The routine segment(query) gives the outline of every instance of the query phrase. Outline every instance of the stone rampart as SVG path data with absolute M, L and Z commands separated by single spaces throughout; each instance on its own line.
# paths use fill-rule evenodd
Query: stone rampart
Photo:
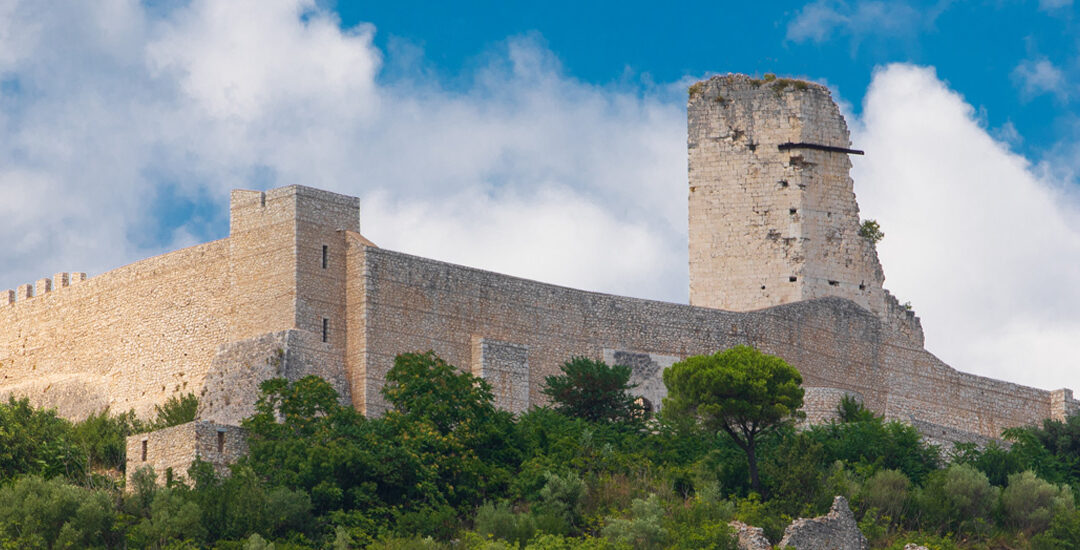
M 380 414 L 386 407 L 378 390 L 398 353 L 431 350 L 463 369 L 474 363 L 474 338 L 488 339 L 528 348 L 529 403 L 545 403 L 541 390 L 545 377 L 557 373 L 560 364 L 576 354 L 601 359 L 618 352 L 677 357 L 709 353 L 744 343 L 783 357 L 801 371 L 808 388 L 827 388 L 859 394 L 868 408 L 887 417 L 909 421 L 913 418 L 959 432 L 995 437 L 1006 427 L 1035 423 L 1051 415 L 1051 392 L 957 372 L 897 333 L 876 315 L 843 298 L 822 298 L 742 313 L 580 291 L 416 257 L 356 243 L 349 256 L 349 311 L 362 321 L 363 354 L 352 356 L 353 403 L 369 414 Z
M 68 275 L 68 286 L 63 286 L 64 274 L 52 278 L 60 284 L 38 285 L 49 290 L 0 305 L 0 396 L 15 395 L 28 397 L 37 405 L 55 407 L 64 417 L 81 418 L 109 406 L 114 412 L 133 409 L 143 417 L 151 415 L 155 406 L 176 395 L 199 391 L 217 346 L 225 340 L 230 307 L 228 278 L 229 268 L 227 240 L 203 244 L 144 260 L 86 280 L 84 274 Z
M 784 358 L 801 371 L 808 392 L 806 410 L 812 421 L 828 421 L 842 395 L 855 395 L 876 414 L 913 423 L 931 438 L 971 442 L 998 436 L 1004 428 L 1064 417 L 1080 409 L 1070 390 L 1045 391 L 958 372 L 924 350 L 920 319 L 883 288 L 884 276 L 872 243 L 859 234 L 859 212 L 848 173 L 852 151 L 845 122 L 824 86 L 803 82 L 726 76 L 693 85 L 688 106 L 690 305 L 636 299 L 571 289 L 382 250 L 359 234 L 359 199 L 297 185 L 266 191 L 234 190 L 230 201 L 230 238 L 150 258 L 86 280 L 84 274 L 60 274 L 0 294 L 0 396 L 21 395 L 73 419 L 107 408 L 150 416 L 167 398 L 190 392 L 200 395 L 199 424 L 144 436 L 135 447 L 163 465 L 179 465 L 204 450 L 202 437 L 226 441 L 205 426 L 235 424 L 252 412 L 260 381 L 276 376 L 321 375 L 361 412 L 379 415 L 387 406 L 379 391 L 399 353 L 432 350 L 451 363 L 491 381 L 499 407 L 518 412 L 546 402 L 543 381 L 574 355 L 630 365 L 636 393 L 656 409 L 663 404 L 662 369 L 685 357 L 747 344 Z

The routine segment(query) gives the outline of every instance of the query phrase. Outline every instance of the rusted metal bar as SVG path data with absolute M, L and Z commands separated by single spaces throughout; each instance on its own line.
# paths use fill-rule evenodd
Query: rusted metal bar
M 831 152 L 860 155 L 865 155 L 864 151 L 840 147 L 817 144 L 801 142 L 797 143 L 787 142 L 778 145 L 778 149 L 782 151 L 794 149 L 807 149 Z

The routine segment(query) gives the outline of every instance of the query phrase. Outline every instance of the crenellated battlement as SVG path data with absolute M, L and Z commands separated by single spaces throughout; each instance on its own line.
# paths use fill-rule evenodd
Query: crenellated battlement
M 54 274 L 52 278 L 43 278 L 36 281 L 36 283 L 19 285 L 16 290 L 6 290 L 0 293 L 0 305 L 12 305 L 30 300 L 36 297 L 40 297 L 57 290 L 81 283 L 88 279 L 85 272 L 62 272 Z

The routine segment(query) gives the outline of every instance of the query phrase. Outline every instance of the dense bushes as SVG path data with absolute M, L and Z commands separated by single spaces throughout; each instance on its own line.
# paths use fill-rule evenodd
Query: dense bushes
M 488 385 L 429 353 L 399 356 L 383 391 L 393 410 L 378 418 L 366 418 L 341 403 L 330 386 L 318 378 L 264 383 L 256 414 L 246 421 L 251 453 L 222 478 L 208 464 L 198 463 L 189 471 L 190 484 L 157 485 L 150 470 L 137 471 L 127 492 L 118 487 L 126 434 L 149 427 L 128 416 L 97 415 L 75 425 L 19 400 L 0 406 L 0 548 L 256 548 L 497 549 L 572 550 L 583 549 L 734 549 L 729 522 L 735 518 L 764 528 L 774 543 L 792 518 L 825 514 L 835 494 L 847 495 L 862 528 L 877 549 L 921 541 L 935 548 L 1074 548 L 1080 546 L 1080 516 L 1074 504 L 1078 426 L 1076 419 L 1009 432 L 1012 446 L 958 447 L 948 463 L 909 426 L 882 420 L 851 401 L 845 404 L 842 422 L 800 430 L 783 423 L 756 443 L 765 497 L 752 489 L 744 450 L 724 434 L 677 415 L 598 421 L 537 407 L 516 417 L 494 409 Z M 186 419 L 192 403 L 178 398 L 159 419 Z

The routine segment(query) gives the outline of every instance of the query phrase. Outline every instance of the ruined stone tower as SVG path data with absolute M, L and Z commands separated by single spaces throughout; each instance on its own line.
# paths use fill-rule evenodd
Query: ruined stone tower
M 691 305 L 745 312 L 797 301 L 833 296 L 849 299 L 886 320 L 901 321 L 908 317 L 883 288 L 884 276 L 873 244 L 859 235 L 859 212 L 853 191 L 849 155 L 862 153 L 851 149 L 848 128 L 827 88 L 818 84 L 784 79 L 758 80 L 742 75 L 718 76 L 691 86 L 688 107 L 689 193 L 689 264 Z

